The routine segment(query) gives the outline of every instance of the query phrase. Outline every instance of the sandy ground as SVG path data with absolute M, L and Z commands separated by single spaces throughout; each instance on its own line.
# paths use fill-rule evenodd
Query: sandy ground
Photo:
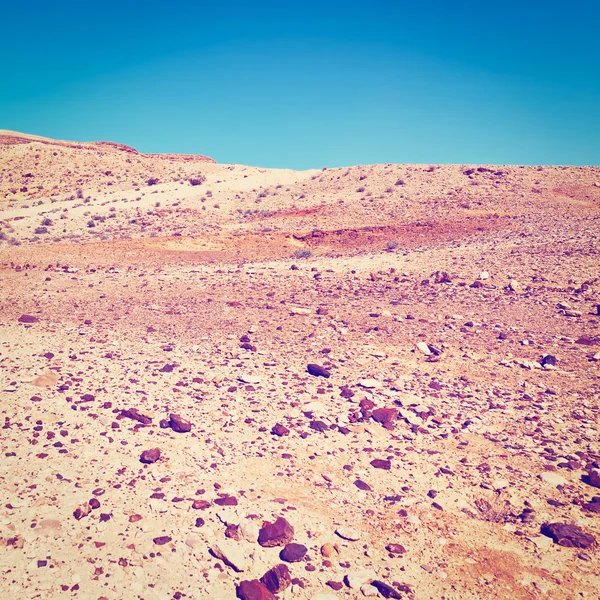
M 299 172 L 213 163 L 205 158 L 146 156 L 127 147 L 59 142 L 0 132 L 0 347 L 3 468 L 1 474 L 0 589 L 8 598 L 175 599 L 281 598 L 568 599 L 600 597 L 600 494 L 593 470 L 600 467 L 599 413 L 600 383 L 600 168 L 378 165 Z M 547 524 L 568 524 L 563 536 L 552 537 Z M 159 448 L 158 460 L 141 462 L 142 452 Z

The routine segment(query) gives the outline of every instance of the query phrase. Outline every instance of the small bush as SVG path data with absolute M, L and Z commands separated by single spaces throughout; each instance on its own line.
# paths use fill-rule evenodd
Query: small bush
M 292 254 L 293 258 L 299 259 L 308 258 L 312 255 L 312 251 L 308 249 L 298 249 Z
M 402 179 L 398 179 L 395 183 L 396 186 L 400 186 L 405 185 L 405 183 Z
M 43 219 L 41 223 L 42 226 L 52 226 L 53 224 L 53 220 L 47 217 Z
M 398 246 L 398 242 L 394 240 L 390 240 L 386 243 L 386 247 L 388 251 L 391 251 L 397 248 Z
M 89 228 L 93 228 L 96 227 L 96 224 L 94 220 L 89 220 L 87 224 L 88 229 Z
M 152 186 L 158 184 L 158 179 L 156 178 L 151 178 L 147 180 L 147 184 L 148 186 Z
M 356 192 L 358 193 L 362 193 L 366 190 L 365 189 L 364 187 L 361 187 L 357 188 Z
M 46 234 L 48 233 L 48 229 L 45 227 L 37 227 L 34 232 L 37 235 L 42 234 Z
M 190 184 L 190 185 L 195 186 L 201 185 L 207 179 L 203 176 L 199 176 L 201 177 L 191 178 L 188 180 Z

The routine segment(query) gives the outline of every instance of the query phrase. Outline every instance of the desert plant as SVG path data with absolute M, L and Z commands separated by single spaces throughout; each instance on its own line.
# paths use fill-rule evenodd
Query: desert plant
M 42 234 L 46 234 L 48 233 L 48 229 L 45 227 L 37 227 L 34 232 L 37 235 Z
M 388 251 L 391 251 L 397 248 L 398 246 L 398 242 L 394 240 L 390 240 L 386 242 L 386 247 Z
M 48 217 L 46 217 L 42 220 L 41 225 L 44 226 L 51 226 L 53 225 L 53 221 Z
M 152 186 L 158 184 L 158 179 L 156 178 L 151 178 L 147 180 L 147 184 L 148 186 Z
M 187 181 L 189 181 L 190 185 L 195 186 L 201 185 L 206 179 L 204 176 L 198 176 L 200 177 L 191 178 Z
M 89 228 L 92 228 L 96 226 L 96 224 L 94 220 L 89 220 L 87 224 L 88 229 Z
M 304 258 L 308 258 L 312 255 L 312 251 L 308 249 L 297 249 L 293 254 L 293 258 L 300 259 Z

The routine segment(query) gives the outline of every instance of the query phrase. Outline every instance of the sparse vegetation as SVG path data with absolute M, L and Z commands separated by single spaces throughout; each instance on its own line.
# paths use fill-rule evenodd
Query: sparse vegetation
M 300 259 L 304 259 L 308 258 L 312 256 L 312 251 L 308 249 L 298 249 L 292 254 L 293 258 Z

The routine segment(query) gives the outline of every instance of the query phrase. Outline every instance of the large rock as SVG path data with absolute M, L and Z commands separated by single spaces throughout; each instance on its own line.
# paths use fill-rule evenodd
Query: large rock
M 596 541 L 593 536 L 584 532 L 581 527 L 572 524 L 562 523 L 547 523 L 541 526 L 541 533 L 553 539 L 554 543 L 566 547 L 587 548 L 593 545 Z
M 236 593 L 236 597 L 241 600 L 275 600 L 275 596 L 270 592 L 264 584 L 257 580 L 246 580 L 248 581 L 243 581 L 237 586 Z
M 371 581 L 372 586 L 376 588 L 380 595 L 384 598 L 400 599 L 402 598 L 401 594 L 389 585 L 383 582 L 378 580 Z
M 595 468 L 591 470 L 588 475 L 588 480 L 589 484 L 595 487 L 600 488 L 600 469 Z
M 283 546 L 293 541 L 294 533 L 294 528 L 283 518 L 279 517 L 272 523 L 267 522 L 265 521 L 259 533 L 258 542 L 261 546 L 266 547 Z
M 39 320 L 36 316 L 28 315 L 24 314 L 19 317 L 18 322 L 30 324 L 31 323 L 35 323 L 39 322 Z
M 394 421 L 397 419 L 398 413 L 397 409 L 393 408 L 379 408 L 372 411 L 372 417 L 375 421 L 379 423 L 385 428 L 390 430 L 394 428 Z
M 280 559 L 286 562 L 297 562 L 301 560 L 306 555 L 307 551 L 307 547 L 301 544 L 295 543 L 288 543 L 283 549 L 280 553 Z
M 147 464 L 152 464 L 156 462 L 160 459 L 161 453 L 160 448 L 155 448 L 143 451 L 140 457 L 140 462 Z
M 271 592 L 275 594 L 282 591 L 291 585 L 291 576 L 287 565 L 283 564 L 278 564 L 264 574 L 260 581 Z
M 185 433 L 191 431 L 192 423 L 184 419 L 180 416 L 176 414 L 170 414 L 169 421 L 169 425 L 172 430 L 179 433 Z
M 215 556 L 220 559 L 237 572 L 241 572 L 247 570 L 249 565 L 249 561 L 243 548 L 233 542 L 223 541 L 219 541 L 212 546 L 212 551 Z
M 312 376 L 328 378 L 330 377 L 330 372 L 322 366 L 315 364 L 308 364 L 307 370 Z

